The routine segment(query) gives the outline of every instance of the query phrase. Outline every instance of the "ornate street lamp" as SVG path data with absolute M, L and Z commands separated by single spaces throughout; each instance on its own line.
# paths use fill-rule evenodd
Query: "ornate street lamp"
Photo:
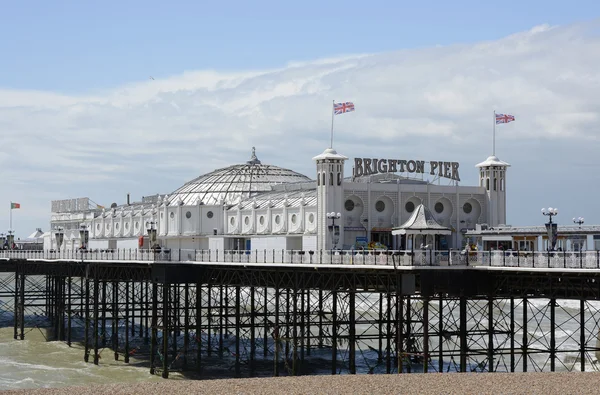
M 149 240 L 149 248 L 152 249 L 156 249 L 157 245 L 157 229 L 156 229 L 154 220 L 151 220 L 148 225 L 147 232 L 148 232 Z
M 579 225 L 580 228 L 583 223 L 584 223 L 584 219 L 583 217 L 579 217 L 577 218 L 573 218 L 573 221 L 574 223 Z
M 14 243 L 14 232 L 11 228 L 10 230 L 9 228 L 7 238 L 8 249 L 11 250 L 13 249 Z
M 335 220 L 341 218 L 341 214 L 339 213 L 332 212 L 326 214 L 327 218 L 332 220 L 332 225 L 329 225 L 328 228 L 332 238 L 332 249 L 336 248 L 339 241 L 339 225 L 335 226 Z
M 55 237 L 57 245 L 57 252 L 60 252 L 62 244 L 64 239 L 64 236 L 63 227 L 60 227 L 60 226 L 55 228 Z
M 556 242 L 557 230 L 557 224 L 552 222 L 552 217 L 558 215 L 558 209 L 550 207 L 548 208 L 542 208 L 541 210 L 542 214 L 549 217 L 549 222 L 545 224 L 547 230 L 548 236 L 548 251 L 554 250 Z
M 6 234 L 2 233 L 0 233 L 0 250 L 4 249 L 5 247 L 6 238 Z
M 88 248 L 89 235 L 89 231 L 86 225 L 81 223 L 79 232 L 80 234 L 80 249 L 83 250 L 87 250 Z

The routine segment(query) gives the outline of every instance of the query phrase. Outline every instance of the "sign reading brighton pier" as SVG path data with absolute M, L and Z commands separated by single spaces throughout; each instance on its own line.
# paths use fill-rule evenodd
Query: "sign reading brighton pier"
M 429 162 L 429 174 L 454 180 L 460 181 L 459 172 L 458 170 L 459 166 L 459 162 L 432 161 L 412 160 L 381 159 L 355 158 L 354 175 L 356 177 L 381 173 L 390 173 L 403 172 L 424 174 L 426 171 L 425 164 Z

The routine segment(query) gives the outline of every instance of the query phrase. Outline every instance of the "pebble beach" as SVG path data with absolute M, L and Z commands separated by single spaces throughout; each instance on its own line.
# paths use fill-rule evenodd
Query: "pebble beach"
M 495 373 L 435 374 L 373 375 L 304 376 L 296 377 L 202 380 L 166 380 L 159 382 L 132 384 L 116 384 L 53 388 L 47 388 L 3 391 L 2 395 L 17 394 L 59 395 L 66 394 L 109 394 L 113 395 L 124 394 L 231 394 L 394 394 L 587 394 L 598 393 L 600 386 L 600 373 L 596 372 L 576 373 Z

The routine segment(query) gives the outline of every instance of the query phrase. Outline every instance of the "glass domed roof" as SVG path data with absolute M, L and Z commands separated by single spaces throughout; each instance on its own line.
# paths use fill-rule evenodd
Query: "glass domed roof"
M 265 165 L 257 158 L 253 146 L 251 159 L 244 164 L 240 164 L 218 169 L 188 182 L 168 196 L 169 205 L 180 204 L 186 205 L 199 204 L 213 205 L 222 203 L 228 205 L 233 205 L 258 193 L 270 191 L 272 185 L 287 183 L 307 182 L 312 180 L 297 172 L 271 165 Z

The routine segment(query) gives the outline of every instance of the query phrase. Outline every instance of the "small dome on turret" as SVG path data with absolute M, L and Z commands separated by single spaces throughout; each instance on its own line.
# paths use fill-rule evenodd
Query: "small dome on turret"
M 486 167 L 493 166 L 510 167 L 510 164 L 506 162 L 500 160 L 497 156 L 493 155 L 488 157 L 485 161 L 480 163 L 475 166 L 478 167 Z

